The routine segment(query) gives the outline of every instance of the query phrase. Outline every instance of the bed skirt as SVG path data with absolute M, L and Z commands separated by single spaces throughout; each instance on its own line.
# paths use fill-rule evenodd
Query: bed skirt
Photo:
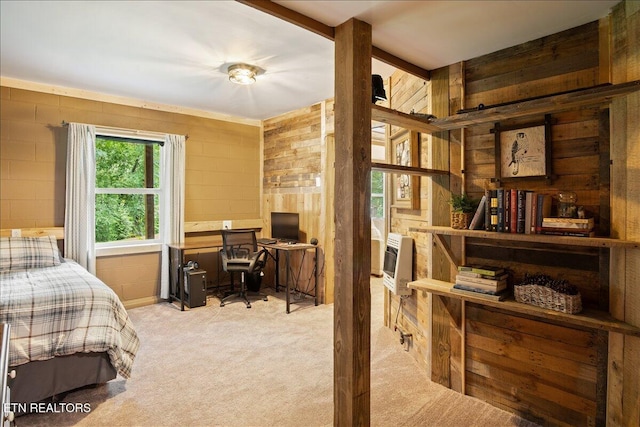
M 105 383 L 117 377 L 117 373 L 111 364 L 108 354 L 104 353 L 82 353 L 50 359 L 43 361 L 36 361 L 14 367 L 17 376 L 9 382 L 12 403 L 23 403 L 27 404 L 39 402 L 66 392 L 89 385 Z

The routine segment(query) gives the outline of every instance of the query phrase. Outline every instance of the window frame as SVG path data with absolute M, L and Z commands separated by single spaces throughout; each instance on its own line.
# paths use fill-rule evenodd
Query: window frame
M 163 170 L 164 160 L 164 147 L 165 135 L 151 132 L 133 131 L 121 129 L 101 128 L 96 127 L 95 140 L 96 147 L 99 138 L 117 140 L 133 144 L 156 144 L 160 145 L 159 178 L 158 188 L 147 188 L 143 187 L 127 188 L 99 187 L 94 183 L 95 196 L 100 194 L 129 195 L 158 195 L 158 205 L 159 229 L 155 238 L 151 239 L 113 241 L 107 242 L 97 242 L 94 229 L 94 242 L 97 255 L 101 256 L 128 253 L 139 253 L 160 250 L 164 240 L 163 231 L 166 219 L 164 206 L 166 194 Z M 94 167 L 94 173 L 97 173 L 97 158 Z M 94 216 L 97 211 L 94 207 Z

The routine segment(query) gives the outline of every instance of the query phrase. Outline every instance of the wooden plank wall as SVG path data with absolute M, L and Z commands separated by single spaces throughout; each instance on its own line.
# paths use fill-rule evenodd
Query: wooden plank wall
M 387 318 L 394 319 L 399 302 L 403 304 L 399 323 L 416 337 L 411 353 L 431 371 L 433 380 L 456 389 L 459 374 L 467 393 L 545 424 L 570 425 L 604 425 L 607 419 L 607 357 L 608 334 L 579 330 L 484 308 L 473 304 L 467 306 L 465 372 L 458 374 L 457 357 L 452 350 L 457 342 L 459 308 L 445 300 L 433 303 L 433 334 L 433 347 L 429 349 L 429 324 L 422 323 L 419 313 L 430 312 L 427 294 L 418 293 L 403 301 L 391 295 L 387 309 Z M 448 98 L 450 108 L 498 103 L 589 87 L 608 82 L 609 71 L 608 38 L 609 20 L 589 24 L 467 61 L 449 67 L 450 83 Z M 608 109 L 591 108 L 554 114 L 552 132 L 552 161 L 555 178 L 552 183 L 532 180 L 501 184 L 506 188 L 522 188 L 556 196 L 559 191 L 574 191 L 588 214 L 596 218 L 599 235 L 609 235 L 617 216 L 611 206 L 610 158 L 612 154 Z M 466 252 L 467 262 L 505 266 L 513 270 L 516 281 L 526 273 L 544 272 L 555 277 L 566 278 L 580 288 L 585 306 L 607 310 L 609 305 L 609 262 L 613 255 L 609 250 L 473 239 L 467 239 L 460 251 Z M 495 145 L 492 124 L 469 127 L 462 133 L 448 135 L 451 167 L 457 163 L 455 145 L 459 144 L 464 158 L 464 174 L 450 178 L 451 191 L 464 190 L 478 199 L 487 188 L 495 188 Z M 625 421 L 637 420 L 637 404 L 638 376 L 626 362 L 618 376 L 620 425 L 630 425 Z M 435 272 L 427 270 L 432 250 L 427 236 L 413 233 L 416 243 L 414 278 L 426 277 Z M 392 209 L 391 231 L 405 232 L 431 217 L 427 212 L 409 213 Z M 412 92 L 411 80 L 396 77 L 391 96 L 404 94 L 402 107 L 406 113 L 412 109 L 411 101 L 424 108 L 425 104 L 405 94 Z M 618 347 L 619 362 L 628 357 L 638 362 L 637 339 L 625 338 Z M 637 185 L 633 188 L 625 179 L 623 196 L 638 210 Z M 628 181 L 629 162 L 637 158 L 637 148 L 627 147 L 622 155 L 626 156 L 624 171 Z M 619 305 L 624 318 L 630 319 L 629 311 L 637 307 L 637 298 Z M 634 19 L 625 14 L 625 36 L 631 19 L 637 45 L 637 8 L 632 8 Z M 637 282 L 637 269 L 630 276 L 628 265 L 632 257 L 628 254 L 620 273 Z M 637 67 L 637 48 L 631 56 L 627 50 L 631 40 L 619 40 L 631 62 Z M 628 119 L 630 107 L 638 121 L 637 101 L 626 101 L 624 110 Z M 623 220 L 620 228 L 638 223 L 636 214 Z M 504 121 L 501 125 L 525 125 L 531 119 Z M 623 121 L 622 125 L 637 136 L 637 125 Z M 462 100 L 456 98 L 459 92 L 465 93 Z M 613 22 L 612 28 L 620 28 L 620 23 Z M 392 108 L 399 108 L 392 97 Z M 423 144 L 422 159 L 426 155 Z M 449 366 L 441 366 L 448 359 Z
M 612 211 L 611 224 L 612 234 L 618 237 L 636 241 L 640 240 L 640 219 L 638 215 L 640 208 L 640 129 L 637 122 L 640 115 L 640 93 L 635 93 L 615 101 L 612 105 L 611 143 L 612 175 Z M 640 376 L 637 369 L 640 364 L 640 339 L 611 333 L 609 343 L 609 367 L 607 425 L 616 426 L 640 426 Z M 618 83 L 640 79 L 640 1 L 626 1 L 618 4 L 613 10 L 611 23 L 612 81 Z M 636 326 L 640 325 L 640 271 L 640 250 L 612 250 L 612 276 L 616 279 L 611 282 L 611 314 Z
M 459 391 L 463 391 L 462 352 L 462 306 L 460 300 L 432 296 L 432 338 L 431 377 L 433 381 Z M 432 211 L 427 217 L 429 223 L 435 225 L 450 225 L 450 208 L 449 204 L 451 187 L 460 187 L 460 173 L 457 169 L 452 177 L 435 177 L 430 180 L 429 198 L 431 203 Z M 450 105 L 451 77 L 450 73 L 451 66 L 432 71 L 432 113 L 438 117 L 448 116 L 451 112 Z M 456 144 L 449 143 L 452 132 L 443 132 L 434 134 L 428 151 L 434 169 L 452 169 L 459 164 L 459 158 L 451 159 L 452 149 Z M 428 268 L 428 277 L 446 281 L 450 279 L 451 269 L 450 263 L 440 248 L 433 245 L 431 241 Z M 429 235 L 430 240 L 434 237 Z
M 603 397 L 604 386 L 602 379 L 606 364 L 606 333 L 590 330 L 582 330 L 544 323 L 487 309 L 474 304 L 468 304 L 466 311 L 467 318 L 466 389 L 468 394 L 490 402 L 496 406 L 518 413 L 543 425 L 604 425 L 604 412 L 596 402 Z
M 398 325 L 404 332 L 412 334 L 410 350 L 423 365 L 428 366 L 430 357 L 428 329 L 430 320 L 429 298 L 426 294 L 418 298 L 401 298 L 387 291 L 385 297 L 385 324 L 394 329 L 396 318 L 398 318 Z M 428 178 L 420 176 L 420 209 L 415 210 L 395 207 L 391 206 L 389 232 L 404 234 L 414 238 L 414 278 L 427 277 L 427 266 L 429 242 L 426 235 L 414 235 L 408 231 L 410 227 L 418 227 L 426 223 L 428 200 Z M 431 84 L 417 77 L 398 71 L 389 78 L 387 92 L 389 101 L 388 108 L 405 113 L 415 112 L 426 114 L 431 112 L 429 103 Z M 420 162 L 418 166 L 429 167 L 430 161 L 427 150 L 423 147 L 430 142 L 430 136 L 421 135 L 419 144 L 420 150 Z M 387 133 L 392 136 L 404 129 L 392 125 Z M 393 189 L 389 184 L 387 193 L 390 200 Z M 388 144 L 388 158 L 391 158 L 391 145 Z M 387 181 L 390 185 L 392 174 L 387 174 Z
M 264 167 L 262 209 L 262 215 L 264 220 L 263 235 L 268 236 L 271 228 L 270 212 L 298 212 L 300 216 L 300 241 L 309 242 L 312 237 L 318 238 L 321 249 L 327 246 L 323 236 L 324 222 L 322 215 L 324 179 L 322 175 L 323 127 L 322 119 L 324 103 L 319 103 L 264 121 Z M 293 272 L 300 271 L 301 283 L 305 287 L 313 273 L 313 257 L 308 254 L 301 269 L 302 252 L 293 252 L 292 257 Z M 324 258 L 321 254 L 319 265 L 322 272 L 318 287 L 322 301 L 324 295 Z M 319 179 L 321 186 L 316 185 Z
M 468 394 L 484 399 L 542 423 L 578 425 L 603 425 L 605 420 L 606 354 L 607 337 L 488 310 L 471 304 L 467 311 L 466 390 Z M 594 108 L 554 114 L 551 134 L 553 181 L 535 180 L 496 183 L 491 181 L 495 176 L 495 152 L 493 124 L 467 128 L 465 138 L 465 183 L 467 192 L 478 199 L 488 188 L 519 188 L 551 195 L 555 203 L 558 191 L 573 191 L 589 216 L 595 216 L 601 233 L 608 235 L 609 201 L 608 161 L 609 157 L 608 133 L 601 132 L 601 123 L 608 123 L 608 111 Z M 465 103 L 468 108 L 483 103 L 487 105 L 600 85 L 599 22 L 593 23 L 467 61 L 465 65 Z M 580 288 L 584 306 L 608 310 L 608 268 L 601 272 L 601 256 L 608 261 L 608 252 L 597 249 L 486 240 L 466 239 L 466 262 L 508 267 L 517 283 L 525 273 L 543 272 L 557 278 L 565 278 Z M 500 126 L 525 125 L 541 118 L 501 121 Z M 565 336 L 580 337 L 580 342 L 563 340 Z

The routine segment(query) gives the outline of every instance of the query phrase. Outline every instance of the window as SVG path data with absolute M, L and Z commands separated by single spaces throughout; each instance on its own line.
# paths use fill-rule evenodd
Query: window
M 371 171 L 371 218 L 384 218 L 384 173 L 380 171 Z
M 385 216 L 385 202 L 384 198 L 385 182 L 385 174 L 380 171 L 371 171 L 371 196 L 370 215 L 372 219 L 383 219 Z M 382 123 L 375 123 L 372 127 L 372 153 L 372 161 L 386 162 L 386 154 L 387 126 Z
M 161 243 L 161 204 L 163 195 L 160 176 L 161 141 L 109 135 L 96 132 L 96 176 L 95 239 L 97 246 L 130 245 L 144 243 Z

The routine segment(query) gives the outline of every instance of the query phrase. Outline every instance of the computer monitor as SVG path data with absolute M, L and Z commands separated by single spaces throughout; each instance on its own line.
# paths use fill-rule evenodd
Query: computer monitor
M 271 212 L 271 237 L 275 239 L 290 241 L 298 241 L 299 237 L 299 213 L 277 212 Z

